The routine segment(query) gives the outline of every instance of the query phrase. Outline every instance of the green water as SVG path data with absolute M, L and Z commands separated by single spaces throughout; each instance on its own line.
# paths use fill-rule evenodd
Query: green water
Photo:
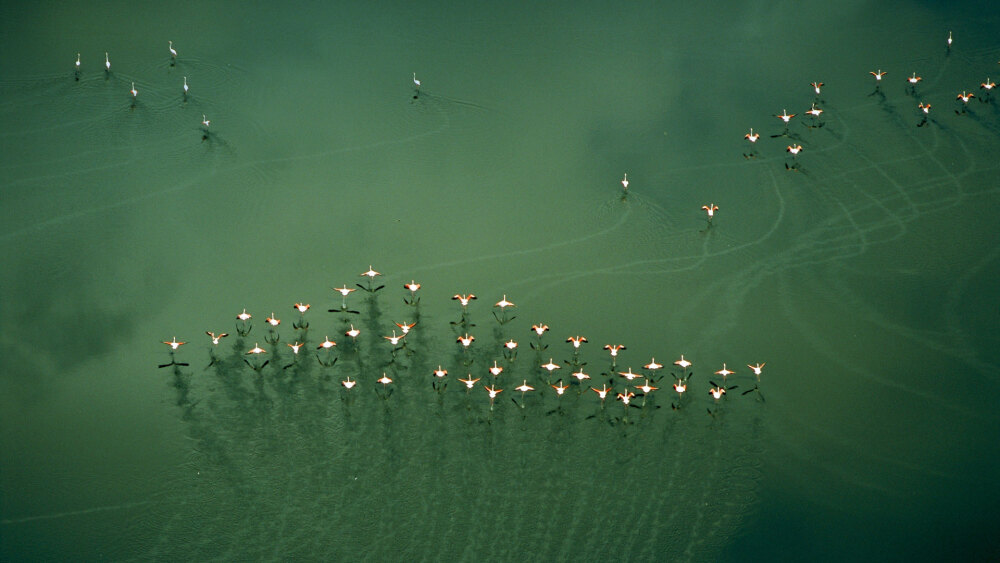
M 574 3 L 527 5 L 304 3 L 286 6 L 194 3 L 1 6 L 0 21 L 0 560 L 964 560 L 997 557 L 990 519 L 999 503 L 996 410 L 1000 253 L 997 238 L 1000 107 L 977 85 L 1000 76 L 1000 17 L 968 5 L 865 3 Z M 627 384 L 615 371 L 642 371 L 651 358 L 666 365 L 643 407 L 601 402 L 588 386 Z M 329 314 L 342 300 L 331 288 L 359 284 L 370 265 L 384 290 L 347 297 L 354 314 Z M 679 405 L 670 373 L 681 354 L 694 363 L 688 397 Z M 560 398 L 548 386 L 581 367 L 593 378 Z M 736 389 L 716 405 L 707 392 L 725 362 Z M 505 367 L 495 408 L 483 388 L 494 360 Z M 383 336 L 415 319 L 418 323 L 396 355 Z M 243 359 L 256 342 L 270 352 L 258 374 Z M 308 332 L 294 329 L 296 302 L 310 303 Z M 239 338 L 234 317 L 245 308 L 253 315 L 253 331 Z M 464 325 L 454 294 L 476 293 Z M 502 296 L 516 304 L 502 325 L 493 315 Z M 419 306 L 404 304 L 410 279 L 421 283 Z M 273 313 L 282 320 L 272 345 L 263 319 Z M 438 365 L 449 371 L 443 393 L 431 386 Z M 604 344 L 626 344 L 613 370 Z M 231 333 L 214 352 L 205 331 Z M 482 379 L 468 395 L 458 380 L 470 373 Z M 762 135 L 753 153 L 742 136 L 752 127 Z M 330 356 L 315 348 L 328 335 L 339 344 Z M 758 392 L 748 367 L 766 361 Z M 517 359 L 504 358 L 502 342 L 518 340 Z M 963 112 L 955 96 L 964 89 L 977 95 Z M 171 365 L 166 340 L 186 340 Z M 477 337 L 467 353 L 454 340 L 467 332 Z M 796 113 L 785 138 L 777 113 Z M 550 359 L 564 367 L 550 377 L 538 366 Z M 344 332 L 352 323 L 363 332 L 354 347 Z M 804 114 L 813 102 L 826 111 L 815 122 Z M 535 351 L 534 323 L 550 326 Z M 923 79 L 911 93 L 903 79 L 915 71 Z M 394 378 L 391 395 L 375 381 L 384 373 Z M 784 151 L 793 141 L 805 147 L 797 160 Z M 720 206 L 710 227 L 701 205 Z M 587 337 L 577 357 L 567 337 Z M 888 71 L 879 92 L 869 71 Z M 537 388 L 523 397 L 514 388 L 524 380 Z M 307 342 L 296 361 L 286 343 Z M 933 104 L 921 127 L 919 101 Z M 817 100 L 809 82 L 825 82 Z

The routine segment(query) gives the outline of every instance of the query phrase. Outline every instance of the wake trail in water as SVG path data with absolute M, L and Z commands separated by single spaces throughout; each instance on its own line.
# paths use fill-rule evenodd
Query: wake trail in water
M 61 518 L 66 518 L 103 512 L 128 509 L 140 506 L 144 506 L 156 503 L 158 501 L 145 501 L 133 502 L 114 505 L 94 507 L 86 509 L 67 511 L 27 517 L 6 519 L 0 520 L 0 525 L 13 525 L 39 521 L 51 520 Z

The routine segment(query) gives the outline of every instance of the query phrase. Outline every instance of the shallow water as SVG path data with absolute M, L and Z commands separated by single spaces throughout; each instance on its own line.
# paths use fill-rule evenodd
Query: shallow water
M 5 560 L 104 559 L 710 560 L 979 559 L 998 556 L 986 533 L 1000 495 L 994 480 L 1000 427 L 990 391 L 998 376 L 996 212 L 1000 109 L 977 85 L 1000 72 L 999 18 L 964 5 L 777 3 L 764 8 L 729 1 L 667 10 L 660 4 L 577 3 L 525 8 L 409 4 L 372 9 L 304 3 L 294 7 L 211 5 L 0 7 L 0 162 L 3 202 L 0 206 L 0 558 Z M 651 358 L 668 365 L 643 407 L 626 408 L 575 384 L 560 399 L 548 386 L 582 366 L 597 387 L 629 367 L 639 373 Z M 358 290 L 346 302 L 361 314 L 328 314 L 370 265 L 383 274 L 373 295 Z M 694 362 L 688 397 L 678 408 L 670 373 L 680 354 Z M 725 361 L 736 389 L 717 405 L 707 391 Z M 505 367 L 495 408 L 482 388 L 495 359 Z M 413 319 L 420 321 L 396 355 L 382 336 Z M 243 360 L 256 341 L 269 350 L 269 364 L 256 371 Z M 234 316 L 245 308 L 255 316 L 249 336 L 235 335 Z M 464 328 L 454 293 L 476 293 Z M 294 329 L 299 301 L 311 304 L 308 332 Z M 517 304 L 504 325 L 492 316 L 502 296 Z M 409 280 L 421 282 L 419 307 L 404 304 Z M 272 346 L 263 319 L 273 313 L 283 321 Z M 443 393 L 430 386 L 438 364 L 450 372 Z M 963 113 L 954 96 L 965 88 L 978 95 Z M 762 135 L 751 159 L 744 135 L 751 126 Z M 163 340 L 186 340 L 173 365 Z M 604 344 L 626 344 L 613 370 Z M 339 343 L 333 356 L 315 348 L 327 334 Z M 233 333 L 213 352 L 206 331 Z M 775 113 L 796 113 L 786 139 Z M 517 359 L 504 360 L 501 343 L 518 340 Z M 469 373 L 482 379 L 469 395 L 458 380 Z M 466 354 L 454 339 L 467 331 L 477 337 Z M 535 351 L 532 323 L 551 327 Z M 758 392 L 748 367 L 766 361 Z M 350 322 L 362 330 L 356 348 L 344 334 Z M 551 358 L 563 368 L 549 377 L 538 366 Z M 577 358 L 566 337 L 588 337 Z M 913 93 L 903 79 L 914 71 L 924 78 Z M 391 395 L 375 381 L 384 372 L 394 378 Z M 889 72 L 877 93 L 869 70 Z M 795 161 L 783 149 L 793 141 L 805 147 Z M 812 102 L 825 110 L 819 120 L 805 119 Z M 916 103 L 934 106 L 923 127 Z M 307 342 L 296 362 L 286 343 Z M 524 380 L 538 388 L 522 397 L 514 388 Z M 701 205 L 720 206 L 710 226 Z M 826 83 L 818 100 L 808 84 Z

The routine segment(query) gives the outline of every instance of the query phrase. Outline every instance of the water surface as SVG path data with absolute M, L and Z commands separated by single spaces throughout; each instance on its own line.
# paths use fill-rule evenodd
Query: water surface
M 978 85 L 1000 72 L 999 19 L 964 5 L 860 3 L 715 3 L 667 8 L 660 3 L 569 3 L 527 7 L 435 4 L 251 6 L 219 2 L 150 6 L 4 6 L 0 15 L 0 168 L 2 172 L 0 329 L 0 533 L 3 559 L 214 559 L 627 560 L 975 559 L 998 555 L 986 536 L 1000 493 L 993 479 L 1000 428 L 990 391 L 997 378 L 997 165 L 999 108 Z M 645 407 L 626 409 L 574 385 L 561 400 L 546 385 L 573 372 L 569 336 L 588 337 L 577 358 L 596 386 L 655 360 L 666 365 Z M 359 283 L 370 265 L 382 273 L 380 292 L 348 297 L 358 315 L 330 314 L 342 300 L 331 288 Z M 480 386 L 467 395 L 457 379 L 471 373 L 487 384 L 494 359 L 506 366 L 495 409 Z M 676 410 L 670 370 L 681 353 L 694 362 L 689 400 Z M 725 361 L 737 389 L 716 406 L 707 391 Z M 412 319 L 420 321 L 395 359 L 383 336 Z M 257 373 L 242 361 L 256 341 L 270 350 L 270 363 Z M 307 334 L 293 329 L 295 302 L 312 303 Z M 493 305 L 505 295 L 516 304 L 510 323 L 497 323 Z M 234 316 L 247 307 L 255 326 L 245 339 L 235 335 Z M 477 293 L 464 328 L 454 293 Z M 265 316 L 282 318 L 277 345 L 266 343 Z M 229 332 L 211 366 L 208 332 Z M 409 280 L 421 282 L 419 308 L 404 304 Z M 430 387 L 438 364 L 450 371 L 444 394 Z M 532 349 L 534 323 L 549 324 L 541 352 Z M 171 367 L 165 339 L 188 340 Z M 614 370 L 602 345 L 627 344 Z M 766 362 L 758 396 L 747 364 Z M 327 334 L 339 343 L 330 359 L 315 347 Z M 375 380 L 385 372 L 396 380 L 387 401 Z M 295 365 L 286 343 L 299 338 L 308 343 Z M 467 354 L 454 339 L 467 330 L 478 338 Z M 504 361 L 502 342 L 519 341 L 517 360 Z M 363 331 L 355 350 L 343 332 L 351 322 Z M 564 368 L 548 378 L 538 366 L 551 358 Z M 797 113 L 785 137 L 776 113 Z M 752 127 L 762 135 L 753 153 L 743 136 Z M 955 96 L 964 89 L 977 95 L 964 111 Z M 538 388 L 525 398 L 513 389 L 524 379 Z M 903 78 L 916 72 L 923 80 L 910 92 Z M 878 92 L 869 70 L 888 71 Z M 710 227 L 701 205 L 720 206 Z M 818 121 L 804 115 L 813 103 L 825 110 Z M 800 142 L 805 148 L 796 161 L 784 149 Z M 348 375 L 360 383 L 349 393 L 339 383 Z M 918 102 L 933 104 L 922 127 Z

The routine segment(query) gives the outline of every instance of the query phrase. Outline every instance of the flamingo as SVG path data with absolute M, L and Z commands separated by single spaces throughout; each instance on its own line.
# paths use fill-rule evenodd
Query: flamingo
M 185 342 L 178 342 L 176 338 L 177 337 L 173 337 L 172 341 L 163 341 L 163 344 L 170 346 L 171 350 L 177 350 L 181 346 L 187 343 Z
M 393 382 L 393 381 L 384 371 L 382 377 L 377 380 L 377 382 L 383 384 L 383 396 L 381 397 L 383 400 L 387 400 L 391 394 L 387 386 Z
M 212 332 L 206 331 L 206 334 L 210 336 L 213 345 L 216 346 L 220 343 L 220 339 L 228 336 L 228 333 L 224 333 L 216 334 Z
M 727 369 L 725 362 L 722 369 L 715 372 L 716 375 L 720 375 L 724 378 L 723 379 L 725 385 L 726 378 L 730 375 L 736 373 L 732 371 Z
M 416 292 L 420 289 L 421 285 L 413 280 L 409 283 L 403 284 L 404 288 L 410 292 L 410 297 L 408 300 L 404 298 L 404 302 L 411 305 L 415 305 L 418 303 L 418 299 L 416 297 Z
M 644 384 L 640 386 L 634 386 L 638 389 L 642 390 L 644 394 L 648 394 L 660 388 L 651 386 L 649 381 L 650 380 L 646 379 Z
M 685 370 L 692 365 L 692 363 L 684 358 L 683 353 L 678 361 L 673 362 L 674 364 L 679 366 L 684 370 Z
M 438 368 L 432 372 L 433 376 L 439 379 L 446 377 L 448 372 L 442 368 L 440 364 L 439 364 Z M 446 388 L 447 384 L 443 382 L 439 389 L 437 381 L 432 381 L 432 386 L 436 391 L 443 392 Z
M 607 387 L 607 384 L 603 384 L 601 390 L 593 387 L 589 388 L 596 393 L 597 393 L 603 404 L 604 401 L 607 397 L 608 393 L 612 392 L 613 388 Z
M 528 385 L 525 378 L 522 385 L 515 388 L 516 390 L 521 391 L 522 395 L 522 401 L 520 405 L 524 409 L 524 397 L 526 392 L 535 390 L 533 386 Z
M 374 270 L 370 264 L 369 270 L 360 274 L 360 276 L 367 277 L 368 279 L 368 283 L 367 288 L 359 284 L 355 284 L 359 287 L 371 293 L 375 293 L 376 292 L 384 287 L 384 284 L 374 288 L 373 289 L 372 284 L 375 278 L 375 277 L 383 275 L 381 273 Z
M 624 345 L 617 344 L 615 345 L 605 345 L 603 349 L 608 350 L 612 358 L 616 358 L 620 350 L 627 349 Z
M 639 377 L 640 374 L 636 374 L 632 371 L 631 367 L 629 367 L 627 372 L 619 372 L 618 374 L 625 378 L 629 381 L 631 381 L 638 377 Z
M 786 162 L 785 165 L 786 169 L 793 171 L 797 171 L 798 167 L 797 156 L 802 149 L 803 148 L 801 144 L 794 145 L 790 145 L 786 147 L 786 152 L 790 153 L 794 160 L 794 164 L 790 165 Z
M 504 390 L 502 389 L 497 389 L 494 385 L 493 387 L 489 386 L 484 386 L 484 389 L 489 393 L 491 406 L 491 411 L 493 410 L 495 398 Z
M 916 126 L 921 127 L 927 123 L 928 119 L 929 112 L 931 108 L 931 104 L 927 103 L 928 104 L 920 103 L 919 102 L 918 107 L 923 113 L 922 120 Z
M 493 315 L 495 318 L 501 325 L 506 324 L 511 321 L 516 317 L 507 318 L 506 310 L 510 307 L 516 307 L 516 305 L 506 299 L 506 295 L 504 294 L 502 299 L 493 306 L 495 307 L 499 307 L 501 311 L 499 317 L 494 310 Z
M 392 336 L 383 336 L 383 338 L 389 341 L 393 346 L 397 346 L 401 340 L 405 337 L 405 333 L 397 336 L 395 330 L 392 331 Z
M 683 393 L 686 391 L 687 387 L 686 383 L 682 380 L 679 381 L 672 385 L 679 396 L 683 396 Z
M 252 315 L 247 312 L 245 307 L 242 312 L 236 316 L 236 317 L 239 322 L 236 326 L 237 331 L 240 336 L 247 336 L 252 328 L 252 322 L 251 324 Z
M 502 345 L 504 346 L 503 353 L 504 356 L 508 361 L 513 362 L 516 358 L 517 354 L 518 342 L 512 339 L 510 339 Z

